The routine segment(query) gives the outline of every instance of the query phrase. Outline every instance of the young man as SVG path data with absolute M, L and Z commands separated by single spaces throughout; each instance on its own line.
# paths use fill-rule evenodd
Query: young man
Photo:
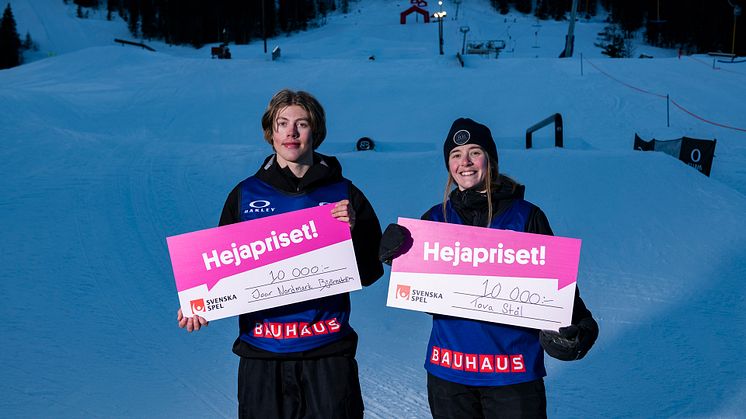
M 239 418 L 362 418 L 364 410 L 355 358 L 358 336 L 349 324 L 350 310 L 349 294 L 345 293 L 239 316 L 239 335 L 232 350 L 241 357 L 238 376 Z M 248 211 L 257 201 L 272 203 L 276 214 L 336 202 L 332 216 L 350 225 L 358 270 L 364 287 L 373 283 L 384 273 L 377 254 L 381 236 L 380 224 L 372 207 L 362 192 L 343 176 L 338 159 L 314 152 L 326 137 L 325 114 L 319 102 L 311 95 L 302 91 L 281 90 L 272 98 L 262 118 L 264 137 L 274 150 L 255 174 L 240 182 L 227 197 L 220 220 L 220 226 L 267 216 L 266 212 Z M 289 325 L 317 323 L 321 321 L 333 325 L 327 333 L 284 339 L 267 338 L 255 330 L 268 323 Z M 178 311 L 179 326 L 189 331 L 198 330 L 208 323 L 200 317 L 186 318 Z

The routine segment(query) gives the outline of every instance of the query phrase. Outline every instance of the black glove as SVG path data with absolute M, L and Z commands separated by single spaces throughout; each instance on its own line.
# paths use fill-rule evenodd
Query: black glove
M 558 332 L 546 330 L 540 331 L 540 343 L 544 350 L 552 357 L 560 360 L 567 361 L 582 359 L 593 345 L 598 336 L 599 330 L 598 325 L 592 316 L 579 320 L 578 324 L 560 328 Z
M 390 265 L 393 259 L 408 251 L 412 245 L 412 239 L 411 234 L 408 229 L 395 223 L 393 223 L 388 225 L 383 234 L 380 243 L 378 256 L 380 261 L 389 265 Z

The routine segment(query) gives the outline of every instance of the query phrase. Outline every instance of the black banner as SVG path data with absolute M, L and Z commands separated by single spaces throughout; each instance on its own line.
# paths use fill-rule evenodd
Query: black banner
M 716 140 L 707 140 L 695 139 L 687 137 L 683 137 L 683 139 L 679 156 L 679 159 L 688 165 L 693 167 L 707 176 L 711 175 L 710 174 L 716 144 Z
M 654 151 L 654 140 L 648 141 L 646 141 L 642 139 L 636 134 L 635 135 L 634 144 L 634 148 L 635 150 L 646 151 Z
M 649 141 L 644 140 L 635 133 L 634 149 L 642 151 L 657 151 L 665 153 L 677 158 L 686 164 L 696 169 L 707 176 L 710 176 L 716 143 L 716 140 L 707 140 L 684 137 L 680 139 L 662 141 L 653 139 Z

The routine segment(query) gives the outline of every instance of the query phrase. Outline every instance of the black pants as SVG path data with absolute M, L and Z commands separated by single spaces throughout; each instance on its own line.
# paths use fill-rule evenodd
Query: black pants
M 487 419 L 498 418 L 546 418 L 546 396 L 543 378 L 528 382 L 503 386 L 470 386 L 443 380 L 428 373 L 428 400 L 433 418 L 437 419 L 456 418 L 460 419 L 477 418 Z
M 336 419 L 362 419 L 364 409 L 359 382 L 357 363 L 353 357 L 334 356 L 307 360 L 274 360 L 241 358 L 239 366 L 238 385 L 239 418 L 284 419 L 309 419 L 313 418 Z

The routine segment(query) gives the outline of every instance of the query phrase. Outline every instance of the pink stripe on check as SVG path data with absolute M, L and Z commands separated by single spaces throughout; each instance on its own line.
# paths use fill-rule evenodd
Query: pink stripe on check
M 209 290 L 221 279 L 302 254 L 348 240 L 351 236 L 348 224 L 337 220 L 330 215 L 334 204 L 326 205 L 267 217 L 255 220 L 168 237 L 167 241 L 178 292 L 205 284 Z M 221 254 L 227 251 L 229 256 L 230 263 L 221 263 Z M 244 255 L 251 254 L 257 257 L 241 258 L 241 248 Z M 241 264 L 234 264 L 238 253 Z M 258 254 L 263 245 L 266 250 L 262 253 Z M 284 233 L 286 240 L 281 240 Z M 292 242 L 291 238 L 298 242 Z
M 558 278 L 558 290 L 576 282 L 581 243 L 579 239 L 524 233 L 514 231 L 483 228 L 403 218 L 399 218 L 398 223 L 411 231 L 414 242 L 411 250 L 396 259 L 391 270 L 395 272 L 501 276 L 525 278 Z M 484 256 L 488 259 L 474 264 L 475 258 Z M 509 263 L 511 251 L 514 261 Z M 456 259 L 455 255 L 463 256 Z

